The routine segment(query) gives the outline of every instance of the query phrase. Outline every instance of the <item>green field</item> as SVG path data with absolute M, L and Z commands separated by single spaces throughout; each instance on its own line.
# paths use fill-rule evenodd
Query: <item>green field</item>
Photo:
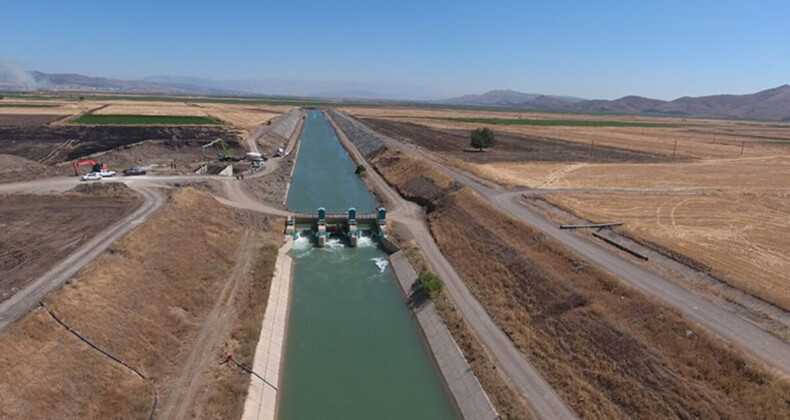
M 6 103 L 0 103 L 0 107 L 4 107 L 11 108 L 9 107 L 22 108 L 49 108 L 56 107 L 59 105 L 51 104 L 32 104 L 24 103 L 26 104 Z
M 108 114 L 86 114 L 72 121 L 75 124 L 98 125 L 218 125 L 223 123 L 219 120 L 202 116 L 170 116 L 148 115 L 130 115 Z
M 555 120 L 539 119 L 511 119 L 489 118 L 444 118 L 436 117 L 435 119 L 447 120 L 464 122 L 503 125 L 520 125 L 543 126 L 597 127 L 675 127 L 678 125 L 672 124 L 648 123 L 632 122 L 610 121 L 586 120 L 563 120 L 559 119 Z

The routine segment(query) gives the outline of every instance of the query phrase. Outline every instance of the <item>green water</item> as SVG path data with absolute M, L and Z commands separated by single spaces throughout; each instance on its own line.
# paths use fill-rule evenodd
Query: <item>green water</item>
M 316 212 L 318 207 L 325 207 L 328 213 L 345 213 L 349 207 L 355 207 L 359 213 L 373 212 L 377 204 L 363 181 L 355 172 L 355 166 L 339 142 L 332 127 L 320 111 L 311 110 L 307 114 L 292 180 L 286 204 L 292 210 L 298 212 Z
M 326 248 L 314 248 L 312 238 L 304 236 L 295 240 L 291 255 L 294 260 L 294 275 L 278 410 L 279 420 L 324 419 L 455 419 L 459 418 L 415 322 L 403 299 L 387 262 L 387 256 L 370 237 L 362 237 L 358 248 L 348 248 L 337 238 L 330 239 Z M 331 155 L 338 159 L 323 173 L 315 173 L 304 182 L 323 183 L 350 168 L 353 175 L 353 167 L 345 153 L 315 153 L 309 145 L 324 142 L 343 152 L 333 133 L 310 127 L 315 123 L 321 125 L 326 123 L 321 113 L 312 111 L 308 115 L 295 171 L 303 167 L 316 168 L 314 159 L 323 159 Z M 370 211 L 376 206 L 363 182 L 352 189 L 348 185 L 337 188 L 311 188 L 309 193 L 291 187 L 287 203 L 294 210 L 311 211 L 321 203 L 330 211 L 341 211 L 350 207 L 341 200 L 334 200 L 331 208 L 327 201 L 337 190 L 350 195 L 359 211 Z M 320 136 L 324 139 L 305 139 L 309 135 Z

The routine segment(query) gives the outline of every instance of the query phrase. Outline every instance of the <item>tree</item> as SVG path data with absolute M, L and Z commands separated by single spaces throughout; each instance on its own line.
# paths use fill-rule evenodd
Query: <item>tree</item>
M 485 148 L 493 147 L 496 143 L 496 139 L 492 131 L 488 128 L 478 128 L 471 132 L 470 139 L 470 146 L 476 148 L 481 151 Z

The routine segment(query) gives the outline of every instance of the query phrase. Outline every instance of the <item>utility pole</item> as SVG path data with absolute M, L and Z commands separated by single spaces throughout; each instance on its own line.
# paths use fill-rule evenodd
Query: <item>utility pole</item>
M 741 149 L 740 152 L 740 156 L 743 156 L 744 149 L 745 143 L 745 141 L 742 141 Z
M 590 151 L 589 152 L 589 156 L 588 160 L 591 160 L 593 155 L 594 143 L 594 141 L 591 141 Z
M 676 139 L 674 142 L 672 157 L 672 160 L 675 160 L 676 155 L 677 141 Z

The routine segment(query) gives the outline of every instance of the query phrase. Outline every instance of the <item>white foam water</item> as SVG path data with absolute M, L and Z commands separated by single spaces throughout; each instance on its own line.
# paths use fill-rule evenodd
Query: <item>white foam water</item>
M 295 249 L 304 249 L 310 246 L 310 241 L 308 237 L 304 236 L 300 236 L 294 239 L 292 248 Z
M 357 247 L 370 247 L 375 246 L 375 242 L 373 240 L 370 236 L 362 236 L 358 238 Z
M 325 244 L 325 248 L 329 249 L 330 250 L 336 250 L 340 249 L 345 248 L 345 244 L 339 239 L 335 238 L 328 238 Z
M 386 257 L 376 257 L 371 259 L 371 260 L 375 262 L 380 271 L 380 274 L 384 272 L 389 263 Z

